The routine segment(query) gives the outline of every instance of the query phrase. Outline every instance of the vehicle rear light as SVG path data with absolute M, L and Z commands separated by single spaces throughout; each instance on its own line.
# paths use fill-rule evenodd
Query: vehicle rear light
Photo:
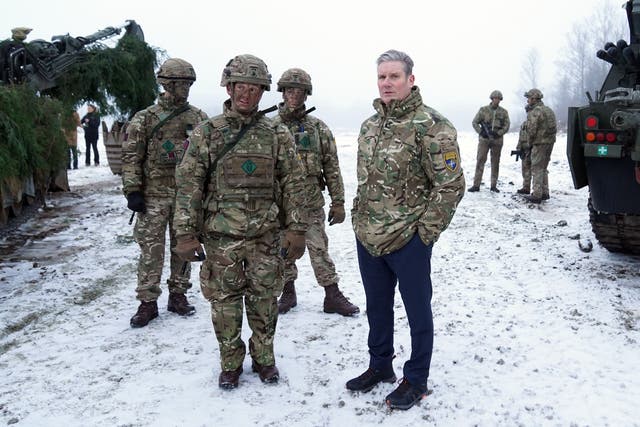
M 606 134 L 606 141 L 610 143 L 612 143 L 616 141 L 617 139 L 616 133 L 610 132 Z
M 587 129 L 594 129 L 598 127 L 598 121 L 597 117 L 593 116 L 588 116 L 585 121 L 585 125 Z
M 585 138 L 587 142 L 591 142 L 595 141 L 596 137 L 595 133 L 593 132 L 588 132 L 587 134 L 586 132 Z
M 605 140 L 605 134 L 603 132 L 599 132 L 596 134 L 596 138 L 597 142 L 604 142 Z

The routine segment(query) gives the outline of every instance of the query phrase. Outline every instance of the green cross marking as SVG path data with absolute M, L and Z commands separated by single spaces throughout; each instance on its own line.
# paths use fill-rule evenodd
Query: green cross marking
M 257 167 L 255 163 L 252 160 L 248 159 L 243 163 L 241 167 L 244 172 L 248 175 L 252 175 L 255 171 Z
M 172 152 L 175 146 L 170 140 L 166 140 L 162 145 L 162 148 L 167 152 Z
M 606 156 L 608 153 L 608 147 L 603 145 L 602 145 L 598 147 L 597 151 L 598 155 L 602 156 Z

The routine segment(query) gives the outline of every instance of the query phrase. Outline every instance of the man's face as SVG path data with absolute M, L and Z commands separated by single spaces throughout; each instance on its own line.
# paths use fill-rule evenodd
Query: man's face
M 283 98 L 286 105 L 287 106 L 293 109 L 297 108 L 303 105 L 307 97 L 305 89 L 296 87 L 285 87 L 283 93 Z
M 501 100 L 497 97 L 493 97 L 492 99 L 491 97 L 491 104 L 495 107 L 497 107 L 499 104 Z
M 407 76 L 404 70 L 404 64 L 399 61 L 388 61 L 381 63 L 378 67 L 378 83 L 379 95 L 383 103 L 387 104 L 393 100 L 403 100 L 409 95 L 414 84 L 414 74 Z
M 181 104 L 186 102 L 188 98 L 191 86 L 193 82 L 189 81 L 181 80 L 172 80 L 167 83 L 163 83 L 163 88 L 173 97 L 174 103 Z
M 527 105 L 532 105 L 536 103 L 537 99 L 533 97 L 527 97 Z
M 254 84 L 250 83 L 238 82 L 234 84 L 233 83 L 227 84 L 227 92 L 231 99 L 232 110 L 244 115 L 248 115 L 256 109 L 261 99 L 264 89 L 261 85 Z

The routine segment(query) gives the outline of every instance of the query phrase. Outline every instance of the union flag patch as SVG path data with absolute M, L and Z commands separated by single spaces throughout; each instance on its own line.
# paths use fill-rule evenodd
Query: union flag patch
M 456 170 L 459 164 L 458 153 L 455 151 L 444 152 L 444 160 L 446 168 L 452 172 Z

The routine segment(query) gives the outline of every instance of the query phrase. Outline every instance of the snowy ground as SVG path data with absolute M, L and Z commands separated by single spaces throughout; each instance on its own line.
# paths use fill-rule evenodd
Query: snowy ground
M 394 386 L 386 383 L 366 394 L 350 394 L 343 383 L 367 367 L 366 337 L 368 329 L 350 221 L 328 228 L 331 252 L 341 276 L 341 288 L 364 312 L 352 319 L 322 313 L 323 291 L 317 287 L 306 255 L 300 262 L 299 306 L 279 319 L 276 341 L 277 363 L 282 375 L 279 385 L 263 385 L 251 370 L 248 356 L 239 389 L 229 392 L 218 389 L 219 358 L 208 305 L 199 292 L 195 270 L 189 298 L 197 308 L 197 315 L 186 319 L 166 312 L 167 291 L 160 297 L 161 316 L 143 329 L 130 329 L 129 320 L 137 306 L 134 294 L 138 248 L 133 240 L 119 178 L 105 165 L 70 171 L 71 192 L 50 195 L 48 207 L 0 241 L 0 422 L 28 426 L 299 426 L 387 425 L 490 426 L 640 426 L 640 258 L 611 254 L 596 244 L 588 222 L 585 190 L 574 191 L 565 158 L 565 138 L 560 136 L 550 167 L 551 200 L 539 207 L 525 203 L 513 194 L 521 183 L 519 167 L 507 154 L 515 145 L 516 134 L 507 135 L 501 167 L 500 194 L 490 193 L 486 185 L 464 197 L 451 225 L 433 249 L 435 344 L 429 384 L 432 394 L 411 410 L 389 412 L 381 402 Z M 352 200 L 355 188 L 355 137 L 345 136 L 338 140 L 348 199 Z M 396 371 L 399 375 L 410 351 L 407 321 L 399 296 L 396 300 Z M 471 181 L 475 164 L 476 137 L 462 133 L 460 140 L 467 183 Z M 592 239 L 595 250 L 586 254 L 578 249 L 578 240 Z M 249 329 L 245 322 L 243 337 L 248 339 Z

